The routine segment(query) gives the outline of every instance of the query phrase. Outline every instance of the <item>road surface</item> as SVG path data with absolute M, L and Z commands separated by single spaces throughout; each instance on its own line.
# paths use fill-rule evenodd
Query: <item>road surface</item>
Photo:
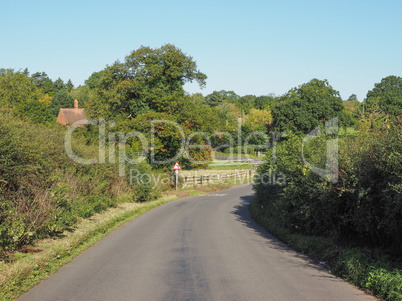
M 150 211 L 119 228 L 84 252 L 57 272 L 22 296 L 18 300 L 87 300 L 231 300 L 270 300 L 313 301 L 340 300 L 353 301 L 374 299 L 329 273 L 322 267 L 314 263 L 304 256 L 288 248 L 264 230 L 251 219 L 248 208 L 253 192 L 250 185 L 242 185 L 223 191 L 176 200 Z

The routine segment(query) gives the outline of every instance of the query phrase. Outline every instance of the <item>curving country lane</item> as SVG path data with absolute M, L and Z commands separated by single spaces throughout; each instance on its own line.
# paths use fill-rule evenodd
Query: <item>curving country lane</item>
M 339 300 L 357 301 L 375 300 L 327 271 L 304 256 L 288 248 L 254 222 L 250 216 L 248 205 L 254 194 L 250 185 L 242 185 L 223 191 L 190 197 L 173 201 L 150 211 L 119 228 L 64 266 L 57 272 L 22 296 L 18 300 L 146 300 L 264 300 L 314 301 Z

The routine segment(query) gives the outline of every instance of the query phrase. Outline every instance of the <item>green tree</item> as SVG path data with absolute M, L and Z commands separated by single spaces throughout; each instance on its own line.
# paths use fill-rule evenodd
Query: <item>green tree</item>
M 217 92 L 222 98 L 224 101 L 229 102 L 234 102 L 236 101 L 241 97 L 238 95 L 233 91 L 228 91 L 222 90 Z
M 61 90 L 65 89 L 65 85 L 62 79 L 59 77 L 54 83 L 54 89 L 56 93 Z
M 67 94 L 65 90 L 61 90 L 55 94 L 52 100 L 50 107 L 50 109 L 53 115 L 56 116 L 59 114 L 60 108 L 73 108 L 74 106 L 74 98 L 71 96 Z
M 217 106 L 223 103 L 223 99 L 222 95 L 219 94 L 219 92 L 215 91 L 214 92 L 210 94 L 205 97 L 205 101 L 208 105 L 212 107 Z
M 267 110 L 262 110 L 253 108 L 248 115 L 247 114 L 244 122 L 249 123 L 253 126 L 255 130 L 267 130 L 268 126 L 272 123 L 272 116 L 271 111 Z
M 28 117 L 33 121 L 37 123 L 45 123 L 53 121 L 53 117 L 48 107 L 50 96 L 44 93 L 42 89 L 38 88 L 24 72 L 15 72 L 11 69 L 3 69 L 0 73 L 0 104 L 9 108 L 18 116 L 24 117 Z
M 273 102 L 274 102 L 274 98 L 271 96 L 260 96 L 255 99 L 254 104 L 255 108 L 261 110 L 265 110 L 269 109 Z
M 108 75 L 107 69 L 101 71 L 92 73 L 90 77 L 85 81 L 85 84 L 91 89 L 95 89 L 100 82 L 101 78 Z
M 312 79 L 311 81 L 289 91 L 282 97 L 279 103 L 275 104 L 272 108 L 273 124 L 276 131 L 282 131 L 291 130 L 297 133 L 308 133 L 321 123 L 336 116 L 340 118 L 340 124 L 345 118 L 344 105 L 338 91 L 334 90 L 329 84 L 327 80 Z
M 46 94 L 53 96 L 56 91 L 53 81 L 49 78 L 47 78 L 44 82 L 42 86 L 41 87 L 42 91 Z
M 358 101 L 356 94 L 353 94 L 349 96 L 348 101 Z
M 360 114 L 360 110 L 361 104 L 357 99 L 353 99 L 353 98 L 354 93 L 348 100 L 344 101 L 345 113 L 349 115 L 351 120 L 353 124 L 357 124 Z
M 74 86 L 71 80 L 69 79 L 65 86 L 66 90 L 69 92 L 71 92 L 74 88 Z
M 402 115 L 402 78 L 395 76 L 389 76 L 382 79 L 380 83 L 375 83 L 373 90 L 368 91 L 367 96 L 364 102 L 367 112 L 370 113 L 377 111 L 382 111 L 387 114 L 393 116 L 398 116 Z
M 42 89 L 44 93 L 49 95 L 52 96 L 56 91 L 53 81 L 49 78 L 45 72 L 37 72 L 31 75 L 31 82 L 38 88 Z
M 126 57 L 123 63 L 117 62 L 105 69 L 96 86 L 96 94 L 91 109 L 92 115 L 110 117 L 124 119 L 128 117 L 133 117 L 151 110 L 172 114 L 178 110 L 178 103 L 185 95 L 183 85 L 187 82 L 197 81 L 201 88 L 205 86 L 206 75 L 197 70 L 197 66 L 191 57 L 185 54 L 179 49 L 173 45 L 167 44 L 159 48 L 154 49 L 143 46 Z
M 201 103 L 199 104 L 205 103 L 205 99 L 203 95 L 201 94 L 203 93 L 195 93 L 191 95 L 191 97 L 195 103 Z
M 79 102 L 79 107 L 82 108 L 86 108 L 90 101 L 92 93 L 93 93 L 88 86 L 89 85 L 85 85 L 81 86 L 81 85 L 67 93 L 72 96 L 73 99 L 77 99 Z
M 47 74 L 44 72 L 37 72 L 31 75 L 31 82 L 36 86 L 41 89 L 48 78 Z
M 18 109 L 22 107 L 27 103 L 34 101 L 38 101 L 42 94 L 40 90 L 30 81 L 29 77 L 24 74 L 20 72 L 15 72 L 11 69 L 3 69 L 0 73 L 0 101 L 8 107 L 14 109 Z
M 255 95 L 247 95 L 240 97 L 236 102 L 236 106 L 238 107 L 240 111 L 246 114 L 249 114 L 251 109 L 254 108 L 254 104 L 256 97 Z

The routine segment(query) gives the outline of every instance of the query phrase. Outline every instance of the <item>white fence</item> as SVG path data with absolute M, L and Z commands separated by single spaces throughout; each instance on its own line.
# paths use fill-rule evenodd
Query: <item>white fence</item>
M 240 184 L 245 183 L 252 181 L 256 171 L 255 169 L 248 169 L 246 170 L 235 170 L 235 171 L 222 174 L 211 174 L 198 176 L 192 175 L 179 175 L 179 186 L 185 187 L 188 186 L 193 186 L 195 187 L 200 186 L 222 184 L 229 180 L 234 180 Z

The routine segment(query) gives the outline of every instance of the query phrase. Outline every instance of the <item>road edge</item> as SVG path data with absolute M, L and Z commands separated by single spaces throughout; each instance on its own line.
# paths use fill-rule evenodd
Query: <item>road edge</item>
M 78 222 L 73 231 L 66 231 L 61 234 L 62 239 L 58 238 L 49 238 L 36 241 L 33 246 L 29 248 L 27 253 L 15 252 L 15 261 L 8 263 L 0 262 L 0 283 L 2 290 L 0 293 L 0 300 L 3 301 L 15 300 L 20 296 L 45 279 L 90 247 L 118 228 L 147 212 L 155 208 L 172 201 L 195 195 L 217 191 L 225 190 L 242 184 L 227 185 L 219 185 L 199 187 L 186 191 L 178 196 L 173 193 L 165 195 L 154 201 L 139 203 L 121 203 L 115 208 L 109 208 L 86 219 L 82 219 Z

